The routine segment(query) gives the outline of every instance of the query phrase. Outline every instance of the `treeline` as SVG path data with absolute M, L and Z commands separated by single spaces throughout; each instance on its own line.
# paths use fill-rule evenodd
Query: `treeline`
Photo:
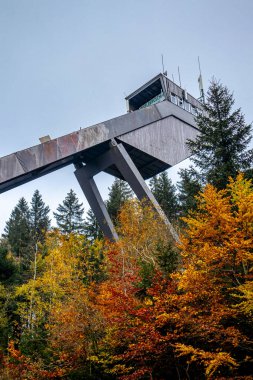
M 150 187 L 162 208 L 180 234 L 180 243 L 176 244 L 170 236 L 166 227 L 147 205 L 141 204 L 134 199 L 131 191 L 124 181 L 116 179 L 110 189 L 106 204 L 121 239 L 114 243 L 104 240 L 91 209 L 84 217 L 84 209 L 72 189 L 54 213 L 58 229 L 51 227 L 48 208 L 44 203 L 39 192 L 35 191 L 29 206 L 23 197 L 11 214 L 0 243 L 0 379 L 88 379 L 93 380 L 120 379 L 124 380 L 145 379 L 161 380 L 172 379 L 251 379 L 253 294 L 252 279 L 253 245 L 253 199 L 252 172 L 253 152 L 247 148 L 251 138 L 251 126 L 246 124 L 240 109 L 234 110 L 234 98 L 226 87 L 214 80 L 210 86 L 203 114 L 196 119 L 200 132 L 196 140 L 188 143 L 194 166 L 180 171 L 180 180 L 176 188 L 165 172 L 151 179 Z
M 90 208 L 85 216 L 83 205 L 79 200 L 74 191 L 71 188 L 64 200 L 58 206 L 56 210 L 53 214 L 56 222 L 56 226 L 52 228 L 50 217 L 50 211 L 49 206 L 46 206 L 39 191 L 35 189 L 30 205 L 23 196 L 14 208 L 6 225 L 2 235 L 1 246 L 4 246 L 11 251 L 19 263 L 21 269 L 27 270 L 34 255 L 37 243 L 44 243 L 47 232 L 55 228 L 64 234 L 74 233 L 83 234 L 91 241 L 104 237 L 92 210 Z M 152 192 L 166 215 L 174 224 L 178 224 L 181 217 L 186 215 L 189 209 L 193 207 L 194 196 L 197 194 L 201 187 L 199 183 L 189 179 L 188 170 L 182 170 L 181 173 L 182 180 L 178 183 L 178 188 L 174 186 L 166 171 L 152 178 L 149 184 Z M 117 224 L 117 217 L 120 209 L 126 201 L 133 198 L 133 192 L 125 181 L 116 178 L 109 190 L 108 200 L 106 201 L 106 205 L 113 222 Z

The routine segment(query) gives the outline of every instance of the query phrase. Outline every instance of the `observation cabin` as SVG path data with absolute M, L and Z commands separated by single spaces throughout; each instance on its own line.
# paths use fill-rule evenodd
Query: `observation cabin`
M 131 112 L 156 104 L 165 100 L 169 101 L 195 116 L 202 112 L 202 105 L 199 100 L 198 100 L 192 96 L 185 90 L 180 87 L 172 81 L 164 74 L 160 73 L 152 79 L 142 86 L 126 97 L 127 112 Z

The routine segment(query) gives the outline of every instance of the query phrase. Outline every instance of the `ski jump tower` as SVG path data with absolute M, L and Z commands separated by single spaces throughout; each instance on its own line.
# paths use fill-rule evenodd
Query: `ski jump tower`
M 144 181 L 189 157 L 189 152 L 186 145 L 187 139 L 194 139 L 198 132 L 194 118 L 202 109 L 201 103 L 169 79 L 163 74 L 159 74 L 144 85 L 126 97 L 127 107 L 127 114 L 112 119 L 95 125 L 14 153 L 4 157 L 0 158 L 0 193 L 1 193 L 71 164 L 75 166 L 75 175 L 105 235 L 111 239 L 118 239 L 117 235 L 104 203 L 93 178 L 97 174 L 102 171 L 127 181 L 132 189 L 139 199 L 147 198 L 169 226 L 171 232 L 176 240 L 176 234 L 169 222 L 163 214 L 155 199 Z

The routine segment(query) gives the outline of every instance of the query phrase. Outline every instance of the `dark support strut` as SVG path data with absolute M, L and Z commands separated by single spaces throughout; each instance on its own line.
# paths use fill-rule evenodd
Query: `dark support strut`
M 175 230 L 161 209 L 158 203 L 130 157 L 122 144 L 117 144 L 116 140 L 112 138 L 110 145 L 110 149 L 95 160 L 81 167 L 76 167 L 75 175 L 92 209 L 105 236 L 112 240 L 118 240 L 118 236 L 116 232 L 110 217 L 93 178 L 97 174 L 112 165 L 115 165 L 135 193 L 139 200 L 148 200 L 154 209 L 160 216 L 167 226 L 173 238 L 178 242 L 178 236 Z

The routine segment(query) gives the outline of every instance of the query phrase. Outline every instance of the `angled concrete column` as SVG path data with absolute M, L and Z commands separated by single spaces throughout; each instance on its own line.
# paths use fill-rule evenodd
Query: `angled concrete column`
M 168 227 L 171 234 L 176 241 L 180 241 L 178 235 L 159 205 L 154 196 L 148 187 L 146 183 L 140 174 L 138 170 L 122 144 L 117 144 L 115 140 L 112 140 L 111 145 L 111 154 L 119 171 L 120 171 L 125 180 L 127 181 L 139 200 L 147 199 L 151 204 L 154 209 L 160 216 L 164 222 Z
M 89 174 L 91 171 L 91 167 L 84 166 L 75 170 L 75 175 L 93 212 L 105 236 L 112 240 L 118 240 L 118 236 L 116 232 L 113 224 L 107 210 L 105 205 L 101 196 L 94 180 Z

